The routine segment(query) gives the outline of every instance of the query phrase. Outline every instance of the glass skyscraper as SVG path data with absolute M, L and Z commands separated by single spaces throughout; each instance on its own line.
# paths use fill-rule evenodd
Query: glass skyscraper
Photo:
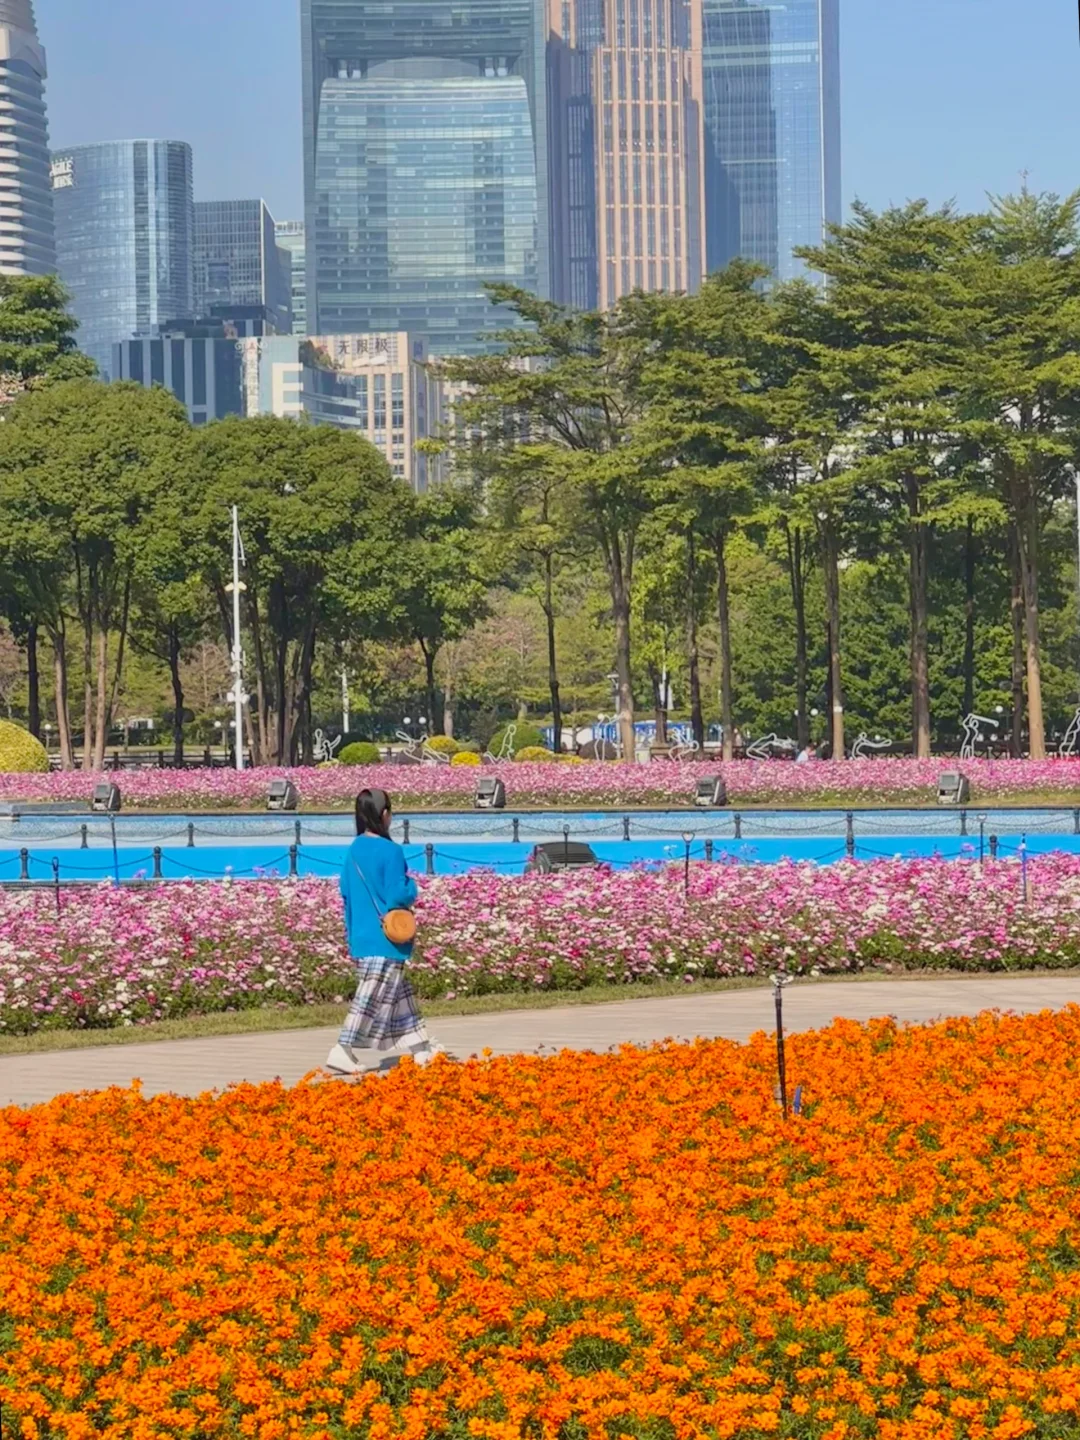
M 536 0 L 465 0 L 451 7 L 434 0 L 398 0 L 380 7 L 361 0 L 301 0 L 304 72 L 307 310 L 309 331 L 323 335 L 405 330 L 425 338 L 435 355 L 482 351 L 510 318 L 490 305 L 484 284 L 501 281 L 549 294 L 546 105 L 544 15 Z
M 275 227 L 278 247 L 287 252 L 291 261 L 291 290 L 292 334 L 300 336 L 307 336 L 307 314 L 306 291 L 305 226 L 303 221 L 278 221 Z
M 0 274 L 43 275 L 56 272 L 53 205 L 44 88 L 47 57 L 37 37 L 31 0 L 0 0 Z
M 821 244 L 827 224 L 842 220 L 840 171 L 839 0 L 702 0 L 702 69 L 707 270 L 717 270 L 737 255 L 760 262 L 782 281 L 807 272 L 791 253 L 795 246 Z
M 291 256 L 279 248 L 274 219 L 263 200 L 229 200 L 195 203 L 195 310 L 199 317 L 209 316 L 212 308 L 262 306 L 276 333 L 291 332 Z
M 103 376 L 111 375 L 114 344 L 137 334 L 144 335 L 171 320 L 192 318 L 194 217 L 191 148 L 184 142 L 137 140 L 94 144 L 53 152 L 53 178 L 59 272 L 72 297 L 72 309 L 79 322 L 79 346 L 96 361 Z

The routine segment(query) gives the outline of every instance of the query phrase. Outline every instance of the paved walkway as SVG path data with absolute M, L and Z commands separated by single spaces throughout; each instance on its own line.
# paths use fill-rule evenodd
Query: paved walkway
M 147 1094 L 171 1091 L 191 1095 L 242 1081 L 258 1082 L 278 1078 L 290 1085 L 321 1065 L 337 1035 L 332 1029 L 312 1029 L 263 1034 L 113 1046 L 0 1058 L 0 1104 L 34 1104 L 65 1092 L 127 1084 L 139 1077 Z M 649 1043 L 671 1038 L 722 1037 L 743 1041 L 758 1029 L 771 1029 L 774 1020 L 772 990 L 766 988 L 444 1019 L 432 1023 L 431 1030 L 446 1047 L 461 1058 L 487 1049 L 500 1054 L 569 1048 L 600 1051 L 624 1042 Z M 818 1028 L 841 1016 L 859 1020 L 885 1015 L 916 1022 L 992 1008 L 1028 1012 L 1080 1002 L 1080 975 L 843 982 L 798 982 L 785 990 L 785 1027 L 790 1031 Z

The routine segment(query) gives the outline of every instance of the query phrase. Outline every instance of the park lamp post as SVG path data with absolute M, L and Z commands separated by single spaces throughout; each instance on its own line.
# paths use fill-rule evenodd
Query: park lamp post
M 243 691 L 243 653 L 242 648 L 240 595 L 247 588 L 240 578 L 241 565 L 246 563 L 239 526 L 238 507 L 233 505 L 232 512 L 233 579 L 225 588 L 232 596 L 233 610 L 232 689 L 225 698 L 234 705 L 235 740 L 234 745 L 235 765 L 236 771 L 244 771 L 243 737 L 243 708 L 249 697 Z
M 683 831 L 682 836 L 685 848 L 684 865 L 684 895 L 688 900 L 689 894 L 690 866 L 692 844 L 695 837 L 695 832 Z

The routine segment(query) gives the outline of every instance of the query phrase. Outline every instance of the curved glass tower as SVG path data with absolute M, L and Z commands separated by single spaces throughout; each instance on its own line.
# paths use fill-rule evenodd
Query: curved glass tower
M 96 361 L 103 378 L 112 371 L 113 345 L 173 320 L 188 319 L 193 315 L 194 214 L 191 147 L 184 142 L 136 140 L 99 143 L 53 152 L 53 176 L 59 273 L 72 298 L 72 310 L 79 322 L 79 347 Z
M 427 339 L 432 354 L 471 354 L 489 347 L 494 332 L 507 327 L 509 316 L 491 306 L 484 285 L 498 281 L 549 294 L 545 61 L 543 9 L 532 0 L 466 0 L 452 8 L 434 0 L 393 0 L 382 6 L 359 0 L 301 0 L 304 78 L 307 307 L 309 332 L 323 335 L 405 330 Z
M 37 37 L 31 0 L 0 0 L 0 274 L 42 275 L 56 272 L 56 259 L 44 86 L 47 59 Z

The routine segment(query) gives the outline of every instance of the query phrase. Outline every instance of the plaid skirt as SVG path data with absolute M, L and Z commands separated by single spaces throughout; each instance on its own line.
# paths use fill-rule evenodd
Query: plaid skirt
M 381 957 L 357 958 L 358 986 L 340 1035 L 340 1044 L 354 1048 L 384 1050 L 421 1044 L 428 1040 L 426 1028 L 417 1010 L 415 994 L 401 962 Z

